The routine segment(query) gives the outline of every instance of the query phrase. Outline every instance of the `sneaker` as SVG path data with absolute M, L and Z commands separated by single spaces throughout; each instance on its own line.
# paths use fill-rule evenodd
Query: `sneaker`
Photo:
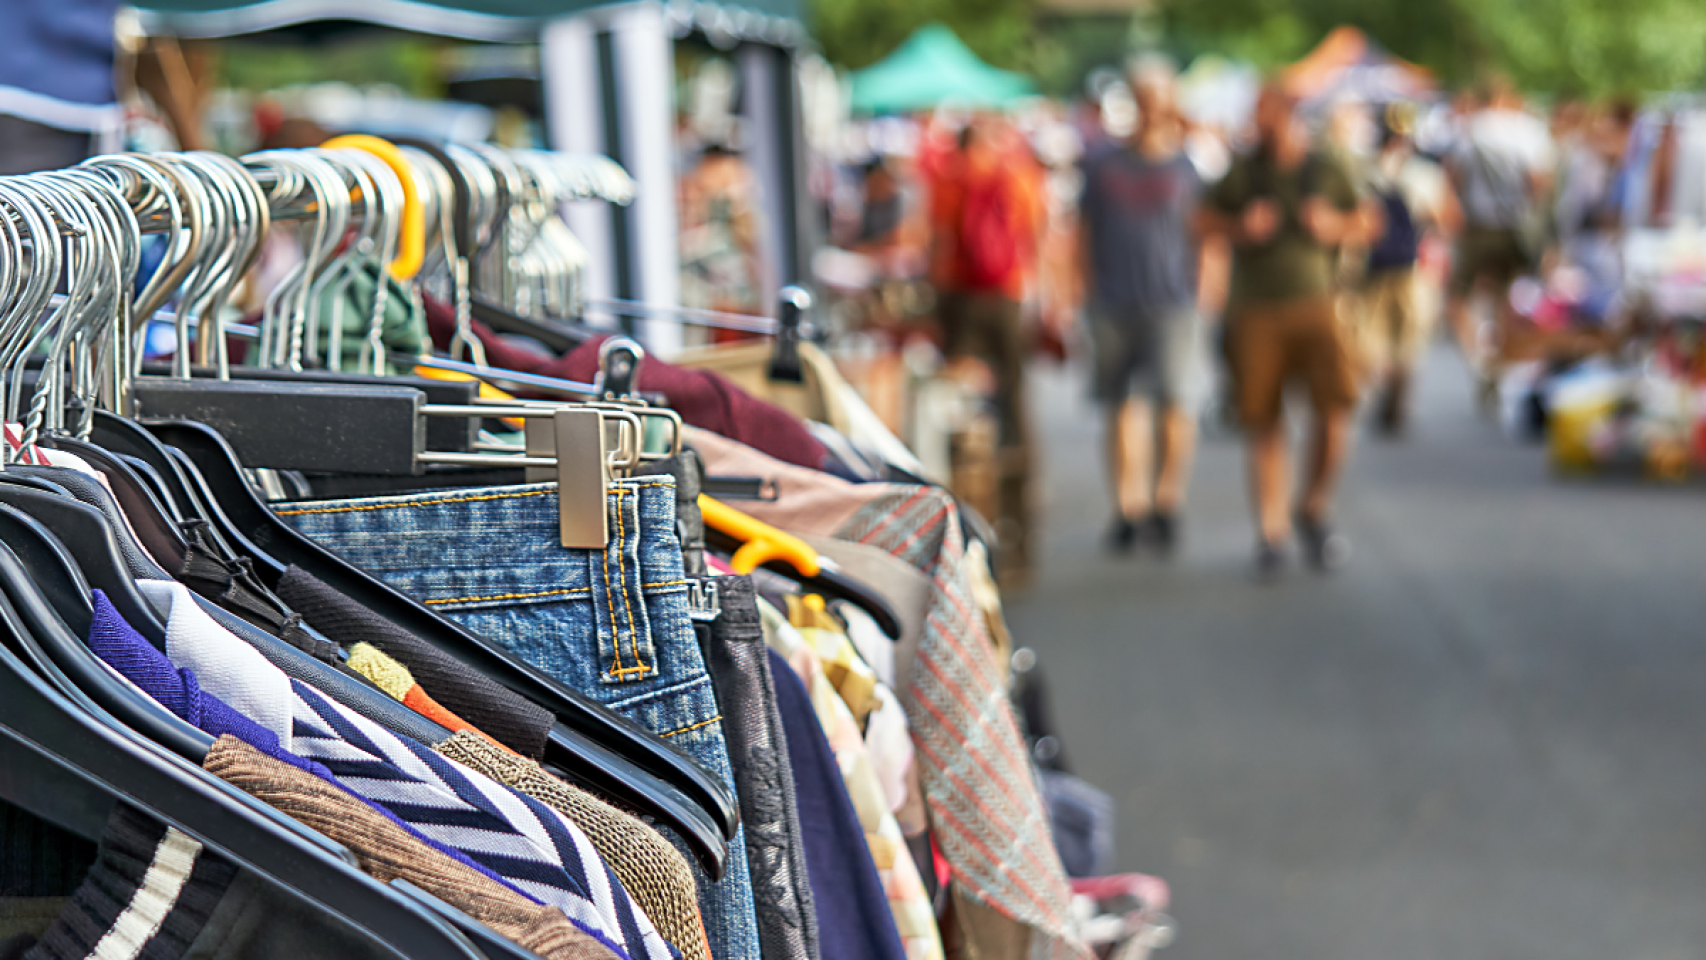
M 1148 535 L 1159 552 L 1165 556 L 1171 556 L 1177 545 L 1179 521 L 1175 513 L 1157 511 L 1150 516 L 1148 523 Z
M 1282 546 L 1263 539 L 1258 542 L 1255 558 L 1255 572 L 1257 579 L 1263 582 L 1273 582 L 1282 574 L 1287 564 L 1287 555 Z
M 1350 555 L 1350 544 L 1347 538 L 1333 530 L 1326 521 L 1309 517 L 1299 510 L 1295 519 L 1295 524 L 1308 564 L 1318 572 L 1333 572 L 1341 568 L 1348 562 Z
M 1118 554 L 1129 554 L 1135 548 L 1140 532 L 1140 527 L 1138 523 L 1123 516 L 1117 516 L 1112 523 L 1107 535 L 1107 542 L 1110 550 Z

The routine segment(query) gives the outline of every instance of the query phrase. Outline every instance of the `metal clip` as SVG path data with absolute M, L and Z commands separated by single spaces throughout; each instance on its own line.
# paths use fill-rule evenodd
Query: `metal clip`
M 579 407 L 565 407 L 555 411 L 550 419 L 528 419 L 524 425 L 528 456 L 557 458 L 555 468 L 539 479 L 557 480 L 561 546 L 574 549 L 603 549 L 608 543 L 606 492 L 611 476 L 604 419 L 600 411 Z
M 706 622 L 714 621 L 720 617 L 722 611 L 716 583 L 713 578 L 702 578 L 689 581 L 687 597 L 689 618 L 695 621 Z

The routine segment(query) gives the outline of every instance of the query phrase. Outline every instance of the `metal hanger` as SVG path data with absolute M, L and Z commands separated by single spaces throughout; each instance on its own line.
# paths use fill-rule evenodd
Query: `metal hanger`
M 692 840 L 697 850 L 714 872 L 718 870 L 736 819 L 733 802 L 721 785 L 673 749 L 634 729 L 625 729 L 621 721 L 582 698 L 577 703 L 565 697 L 561 685 L 550 684 L 544 687 L 545 701 L 557 714 L 595 732 L 599 739 L 593 740 L 573 728 L 561 727 L 553 736 L 552 758 L 568 768 L 593 766 L 585 758 L 601 759 L 607 766 L 634 762 L 628 758 L 638 756 L 643 764 L 624 774 L 576 774 L 583 781 L 605 775 L 610 782 L 599 785 L 602 790 L 640 808 L 659 807 L 667 814 L 660 817 Z M 320 182 L 327 188 L 323 194 L 335 205 L 328 180 L 313 181 L 313 164 L 272 163 L 295 178 L 299 189 L 312 191 L 311 183 Z M 296 333 L 279 328 L 268 345 L 282 350 L 271 355 L 289 364 L 291 342 L 301 343 Z M 163 477 L 174 476 L 183 481 L 186 471 L 156 453 L 152 461 Z M 546 412 L 535 406 L 506 412 L 538 420 Z M 506 459 L 504 464 L 547 466 L 544 456 L 527 459 Z M 273 299 L 274 308 L 302 295 L 300 285 L 295 292 L 287 290 Z M 294 279 L 297 284 L 311 283 L 311 272 L 304 270 Z M 147 449 L 134 444 L 126 452 L 145 456 Z M 481 407 L 477 412 L 483 416 L 507 411 Z M 610 418 L 609 412 L 599 412 L 600 425 Z M 234 487 L 242 485 L 241 477 L 233 473 Z M 196 323 L 215 322 L 209 315 Z M 102 439 L 114 431 L 103 428 Z M 280 198 L 269 196 L 269 205 Z M 187 489 L 179 492 L 190 499 Z
M 15 749 L 8 752 L 9 786 L 22 768 L 43 775 L 43 784 L 66 788 L 51 795 L 57 811 L 45 808 L 42 794 L 7 787 L 8 797 L 54 820 L 75 819 L 84 836 L 98 835 L 103 818 L 88 815 L 120 797 L 148 809 L 148 794 L 165 792 L 182 802 L 196 775 L 172 785 L 155 776 L 156 790 L 119 768 L 144 756 L 136 744 L 110 739 L 87 709 L 106 709 L 188 761 L 199 762 L 213 738 L 172 716 L 102 666 L 82 643 L 89 621 L 87 572 L 117 553 L 100 515 L 13 475 L 0 470 L 0 631 L 10 643 L 0 656 L 0 736 Z M 64 427 L 41 400 L 61 390 L 55 378 L 66 358 L 63 347 L 78 335 L 71 322 L 84 307 L 109 307 L 118 287 L 114 273 L 134 275 L 136 260 L 101 217 L 100 193 L 78 197 L 72 186 L 97 187 L 77 177 L 63 176 L 0 183 L 0 201 L 28 227 L 31 281 L 19 282 L 11 263 L 4 270 L 6 371 L 17 370 L 16 359 L 51 339 L 47 368 L 34 389 L 20 454 L 27 456 L 45 421 Z M 366 904 L 375 908 L 352 919 L 384 928 L 406 941 L 468 957 L 478 956 L 431 914 L 401 915 L 371 891 L 354 890 L 344 904 Z M 222 783 L 207 792 L 222 804 L 196 819 L 198 834 L 225 832 L 229 850 L 251 851 L 265 846 L 266 820 L 254 817 L 259 805 Z M 305 860 L 303 853 L 329 847 L 304 843 L 300 834 L 279 834 L 296 852 L 249 860 L 257 866 L 278 864 L 311 877 L 313 894 L 342 885 L 334 874 Z M 62 262 L 69 269 L 68 296 L 36 331 L 23 331 L 37 314 L 16 309 L 39 303 L 40 277 L 57 273 Z M 104 748 L 100 763 L 54 763 L 54 754 Z M 69 517 L 87 521 L 92 514 L 96 524 L 73 530 L 69 545 L 48 529 Z M 20 652 L 59 680 L 62 693 L 51 690 L 15 657 Z M 103 568 L 91 579 L 110 590 L 135 589 L 127 575 L 113 580 Z M 89 802 L 81 818 L 65 817 L 64 804 L 80 797 Z M 28 741 L 25 731 L 33 727 L 51 732 L 57 721 L 59 734 Z M 103 705 L 85 699 L 82 710 L 62 697 L 93 693 Z M 238 831 L 218 827 L 246 811 L 250 815 Z M 148 628 L 142 610 L 126 613 L 133 627 Z M 23 240 L 7 216 L 6 240 Z M 11 409 L 17 411 L 20 389 L 8 390 Z M 106 788 L 91 770 L 126 789 Z M 27 550 L 34 559 L 28 566 L 13 549 Z M 20 257 L 25 244 L 16 241 L 7 248 Z M 72 231 L 60 235 L 54 222 L 63 221 Z M 43 593 L 44 585 L 53 585 L 55 601 Z M 69 241 L 61 259 L 60 240 Z

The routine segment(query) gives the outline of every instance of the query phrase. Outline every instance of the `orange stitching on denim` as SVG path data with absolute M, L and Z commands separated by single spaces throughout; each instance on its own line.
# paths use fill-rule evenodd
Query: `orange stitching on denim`
M 580 587 L 534 592 L 501 594 L 488 596 L 472 596 L 437 599 L 429 599 L 423 602 L 428 605 L 479 602 L 518 599 L 525 599 L 568 594 L 587 593 L 591 592 L 592 587 Z
M 408 507 L 522 498 L 555 494 L 557 489 L 461 497 L 438 498 L 429 500 L 374 504 L 363 504 L 339 507 L 313 508 L 273 511 L 280 516 L 309 515 L 375 511 Z M 606 493 L 636 489 L 666 487 L 674 484 L 658 481 L 613 484 Z
M 643 665 L 638 667 L 626 667 L 609 671 L 609 675 L 614 676 L 619 676 L 636 673 L 646 673 L 651 672 L 651 668 Z
M 639 653 L 637 646 L 637 633 L 629 595 L 627 589 L 625 569 L 625 549 L 618 553 L 618 574 L 624 597 L 624 606 L 628 621 L 630 636 L 630 648 L 634 659 L 640 668 L 649 669 Z M 615 491 L 616 495 L 617 517 L 619 532 L 618 539 L 620 543 L 625 544 L 625 525 L 623 519 L 625 507 L 624 495 L 628 490 L 618 487 Z
M 472 596 L 423 600 L 428 605 L 482 602 L 517 599 L 529 599 L 549 596 L 591 593 L 592 587 L 579 587 L 535 592 L 513 593 L 485 596 Z M 642 589 L 658 589 L 687 584 L 689 580 L 673 580 L 641 584 Z
M 696 724 L 674 730 L 661 734 L 664 737 L 668 737 L 698 729 L 720 721 L 724 716 L 719 714 L 714 717 Z
M 397 503 L 355 505 L 342 507 L 316 508 L 274 511 L 277 515 L 284 516 L 387 510 L 406 507 L 522 498 L 555 494 L 556 489 L 462 497 L 455 497 Z
M 605 576 L 604 589 L 607 599 L 607 607 L 610 611 L 614 633 L 613 644 L 613 662 L 610 668 L 606 671 L 607 675 L 620 676 L 633 670 L 623 668 L 620 653 L 620 627 L 615 621 L 613 597 L 610 590 L 609 579 L 609 545 L 601 553 L 601 562 Z M 617 518 L 620 526 L 620 498 L 617 500 Z M 596 628 L 596 608 L 595 610 L 595 630 Z

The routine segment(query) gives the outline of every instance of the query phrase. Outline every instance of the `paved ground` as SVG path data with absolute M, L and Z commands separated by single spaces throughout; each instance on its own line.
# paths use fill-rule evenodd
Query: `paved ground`
M 1357 549 L 1352 569 L 1326 580 L 1299 573 L 1277 586 L 1257 586 L 1247 574 L 1251 543 L 1237 447 L 1213 440 L 1200 460 L 1182 555 L 1170 566 L 1150 558 L 1111 561 L 1099 549 L 1106 513 L 1093 414 L 1072 376 L 1043 373 L 1034 398 L 1048 444 L 1043 500 L 1047 529 L 1040 580 L 1008 606 L 1015 637 L 1038 650 L 1074 769 L 1115 796 L 1119 813 L 1117 867 L 1158 874 L 1171 883 L 1181 938 L 1163 960 L 1434 960 L 1682 960 L 1706 955 L 1706 491 L 1553 480 L 1538 449 L 1510 443 L 1471 414 L 1458 362 L 1442 352 L 1426 382 L 1419 428 L 1405 445 L 1361 444 L 1346 489 L 1341 518 Z

